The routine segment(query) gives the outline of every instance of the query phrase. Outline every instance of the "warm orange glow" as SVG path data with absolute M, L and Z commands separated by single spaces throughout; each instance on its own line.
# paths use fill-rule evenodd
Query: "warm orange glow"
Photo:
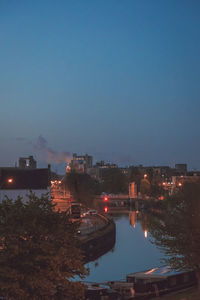
M 146 274 L 150 274 L 157 270 L 159 268 L 154 268 L 150 270 L 146 272 L 144 273 Z
M 180 183 L 179 181 L 178 186 L 181 187 L 182 185 L 181 181 Z
M 164 182 L 161 184 L 166 185 L 166 183 Z
M 12 177 L 11 179 L 10 177 L 8 180 L 8 183 L 12 183 L 13 181 Z
M 144 233 L 145 238 L 147 238 L 148 234 L 148 232 L 149 231 L 145 230 Z
M 144 178 L 147 178 L 148 175 L 146 174 L 144 174 Z

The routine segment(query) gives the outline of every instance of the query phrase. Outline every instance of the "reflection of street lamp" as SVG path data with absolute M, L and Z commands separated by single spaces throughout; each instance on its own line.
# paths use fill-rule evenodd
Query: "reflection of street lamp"
M 108 207 L 106 207 L 108 206 L 104 207 L 104 212 L 107 213 L 108 211 Z
M 148 232 L 149 231 L 145 230 L 144 233 L 145 238 L 147 238 L 148 234 Z
M 146 174 L 144 174 L 144 178 L 147 178 L 148 175 Z

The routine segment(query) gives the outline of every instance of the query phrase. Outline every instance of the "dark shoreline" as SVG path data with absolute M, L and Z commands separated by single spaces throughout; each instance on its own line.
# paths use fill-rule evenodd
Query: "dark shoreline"
M 84 262 L 87 263 L 95 260 L 109 251 L 114 247 L 116 239 L 116 226 L 113 220 L 112 219 L 108 219 L 108 223 L 102 228 L 92 233 L 81 239 L 81 250 L 83 251 L 84 257 Z

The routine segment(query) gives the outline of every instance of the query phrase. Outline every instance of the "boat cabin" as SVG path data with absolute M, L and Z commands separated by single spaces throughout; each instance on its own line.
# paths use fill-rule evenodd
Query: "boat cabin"
M 146 296 L 144 295 L 153 296 L 159 296 L 159 295 L 194 285 L 196 282 L 195 271 L 177 271 L 172 269 L 168 266 L 164 266 L 162 267 L 154 268 L 146 271 L 138 272 L 131 274 L 127 275 L 127 282 L 132 282 L 134 286 L 135 296 Z

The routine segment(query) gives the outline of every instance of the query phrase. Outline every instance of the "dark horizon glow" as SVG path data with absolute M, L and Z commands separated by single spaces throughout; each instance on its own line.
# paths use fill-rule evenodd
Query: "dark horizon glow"
M 200 5 L 199 1 L 179 0 L 157 1 L 139 0 L 131 1 L 108 0 L 46 1 L 11 1 L 0 2 L 0 67 L 0 98 L 1 102 L 0 133 L 0 166 L 14 165 L 20 156 L 33 155 L 42 165 L 48 162 L 46 157 L 41 158 L 34 146 L 40 136 L 44 137 L 50 149 L 56 153 L 89 153 L 97 160 L 101 159 L 118 163 L 122 165 L 138 164 L 149 165 L 168 165 L 172 166 L 176 163 L 187 163 L 190 169 L 200 169 L 200 100 L 200 87 L 199 83 L 200 73 Z

